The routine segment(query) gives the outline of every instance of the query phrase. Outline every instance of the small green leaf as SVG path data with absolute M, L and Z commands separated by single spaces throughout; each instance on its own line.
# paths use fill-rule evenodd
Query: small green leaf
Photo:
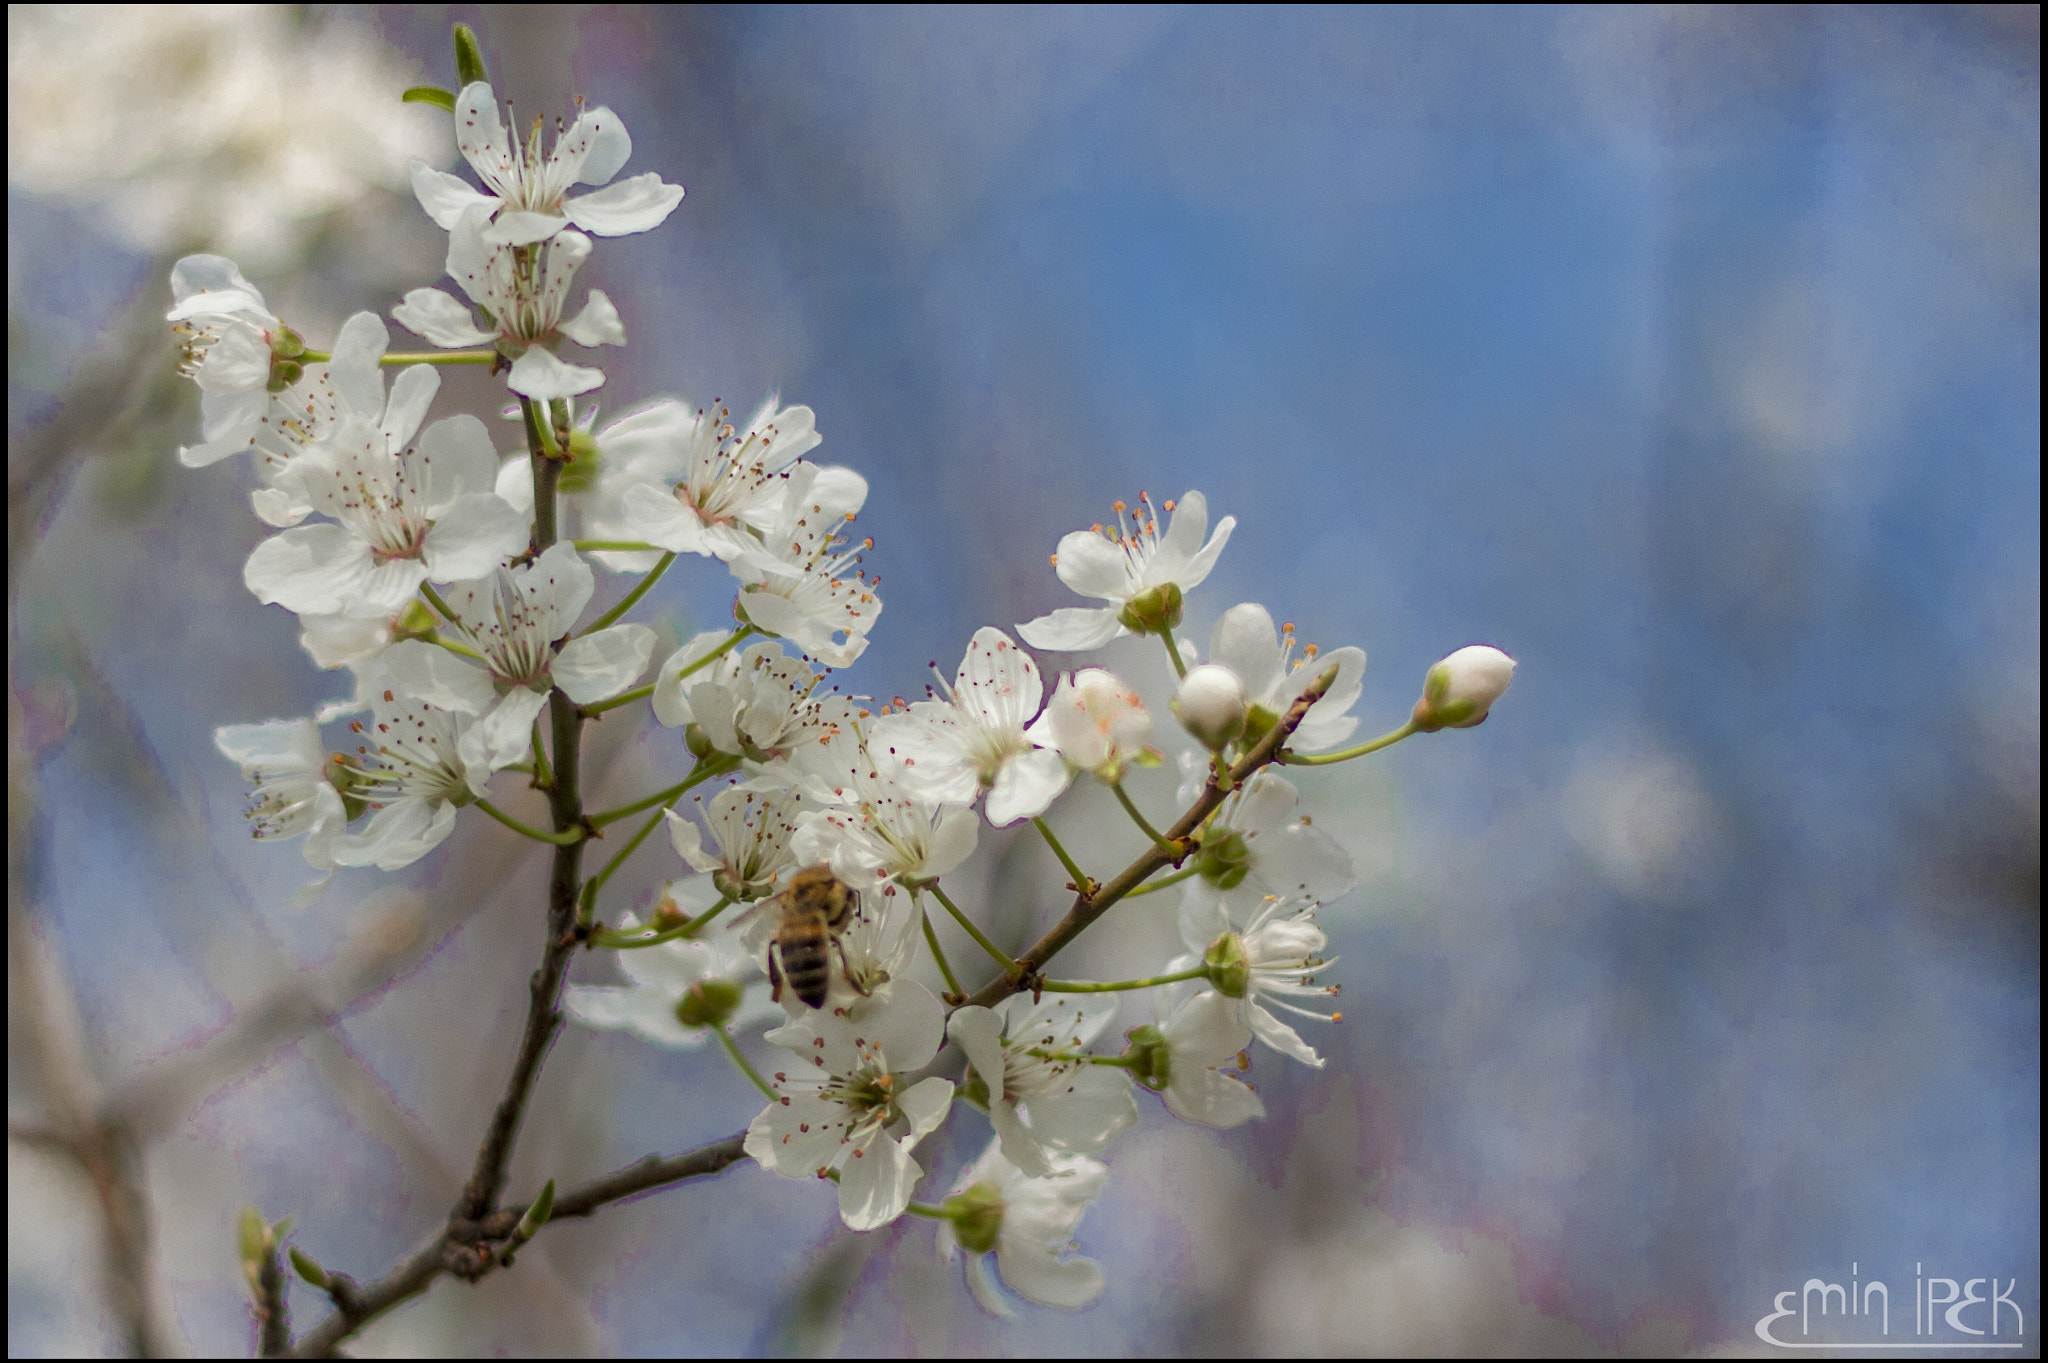
M 401 96 L 402 103 L 422 103 L 434 105 L 452 113 L 455 106 L 455 96 L 446 90 L 430 86 L 408 88 Z
M 331 1286 L 331 1279 L 323 1267 L 310 1257 L 294 1246 L 288 1248 L 288 1255 L 294 1269 L 305 1282 L 319 1289 L 326 1290 Z
M 453 40 L 459 87 L 478 82 L 489 82 L 483 59 L 473 31 L 468 25 L 458 23 L 453 26 Z

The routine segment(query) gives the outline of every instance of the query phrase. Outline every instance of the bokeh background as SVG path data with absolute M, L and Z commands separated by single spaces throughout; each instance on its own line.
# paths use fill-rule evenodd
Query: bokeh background
M 909 694 L 972 633 L 1069 603 L 1045 555 L 1119 497 L 1199 489 L 1240 523 L 1187 633 L 1239 600 L 1261 600 L 1309 640 L 1366 647 L 1365 733 L 1398 723 L 1437 656 L 1483 640 L 1521 660 L 1516 686 L 1483 729 L 1430 736 L 1302 780 L 1318 822 L 1354 847 L 1365 882 L 1326 914 L 1346 991 L 1323 1071 L 1255 1057 L 1268 1120 L 1222 1135 L 1175 1124 L 1148 1099 L 1078 1237 L 1111 1284 L 1092 1310 L 983 1317 L 918 1223 L 852 1237 L 823 1189 L 742 1168 L 556 1229 L 478 1289 L 445 1282 L 362 1337 L 361 1352 L 1579 1353 L 1749 1350 L 1772 1295 L 1811 1278 L 1884 1277 L 1904 1320 L 1914 1273 L 2012 1279 L 2039 1352 L 2039 23 L 2036 9 L 744 10 L 457 6 L 103 11 L 15 5 L 9 12 L 9 1353 L 246 1352 L 252 1340 L 232 1229 L 243 1203 L 299 1217 L 295 1241 L 329 1266 L 373 1277 L 440 1223 L 501 1081 L 539 931 L 539 861 L 483 820 L 407 874 L 346 873 L 315 907 L 286 908 L 304 865 L 245 836 L 237 775 L 209 746 L 214 726 L 306 712 L 347 685 L 304 660 L 288 616 L 247 596 L 247 470 L 178 468 L 197 413 L 161 330 L 169 260 L 224 249 L 311 338 L 438 275 L 442 239 L 402 191 L 406 155 L 451 161 L 444 114 L 394 103 L 404 85 L 452 82 L 448 23 L 475 24 L 498 87 L 527 116 L 606 102 L 632 129 L 634 160 L 689 190 L 665 229 L 601 244 L 585 276 L 617 300 L 633 345 L 604 355 L 613 409 L 660 394 L 812 404 L 831 460 L 862 470 L 886 610 L 849 689 Z M 571 1031 L 555 1049 L 514 1173 L 514 1193 L 729 1134 L 754 1107 L 723 1059 Z M 991 832 L 962 887 L 1018 943 L 1058 911 L 1038 848 Z M 79 1164 L 35 1134 L 69 1105 L 107 1115 L 151 1237 L 141 1251 Z M 619 727 L 597 744 L 601 787 L 625 798 L 684 763 L 671 732 Z M 678 634 L 723 618 L 728 582 L 714 567 L 671 575 L 655 611 Z M 1074 969 L 1154 963 L 1170 905 L 1092 934 Z M 1064 822 L 1106 864 L 1117 828 L 1080 796 Z M 980 1145 L 962 1122 L 932 1149 L 940 1186 Z M 1114 647 L 1103 656 L 1158 692 L 1162 661 Z M 676 871 L 653 847 L 628 895 Z M 1137 789 L 1163 810 L 1173 781 L 1154 772 Z M 450 381 L 442 410 L 490 392 Z

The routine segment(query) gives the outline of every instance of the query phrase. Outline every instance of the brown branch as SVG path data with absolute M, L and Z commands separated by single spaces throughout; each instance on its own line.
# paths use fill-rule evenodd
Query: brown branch
M 1277 761 L 1287 740 L 1336 678 L 1337 668 L 1332 665 L 1307 686 L 1268 733 L 1230 769 L 1228 783 L 1220 783 L 1213 772 L 1201 795 L 1164 835 L 1166 845 L 1153 844 L 1117 877 L 1093 887 L 1093 892 L 1079 892 L 1068 914 L 1018 959 L 1016 967 L 996 977 L 967 1000 L 968 1005 L 990 1006 L 1013 994 L 1032 987 L 1038 971 L 1061 949 L 1153 874 L 1171 864 L 1176 865 L 1195 849 L 1193 835 L 1231 792 L 1241 787 L 1258 769 Z
M 252 1306 L 259 1326 L 257 1355 L 262 1358 L 288 1357 L 291 1346 L 288 1303 L 280 1248 L 273 1242 L 265 1249 L 256 1280 L 256 1300 Z
M 479 1222 L 454 1222 L 382 1279 L 360 1286 L 345 1275 L 330 1272 L 329 1294 L 337 1310 L 307 1333 L 290 1353 L 299 1357 L 329 1357 L 351 1335 L 390 1309 L 423 1292 L 444 1272 L 473 1279 L 492 1269 L 498 1261 L 488 1242 L 508 1238 L 520 1215 L 514 1210 L 498 1210 Z M 609 1204 L 693 1178 L 717 1173 L 744 1158 L 744 1132 L 697 1149 L 665 1158 L 649 1157 L 558 1196 L 549 1225 L 568 1217 L 586 1217 Z

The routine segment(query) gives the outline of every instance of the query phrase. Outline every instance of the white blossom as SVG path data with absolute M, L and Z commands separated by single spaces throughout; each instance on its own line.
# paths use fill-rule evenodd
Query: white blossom
M 1177 502 L 1168 501 L 1163 508 L 1172 516 L 1163 536 L 1150 499 L 1141 493 L 1140 506 L 1127 524 L 1125 503 L 1116 503 L 1117 524 L 1113 530 L 1103 525 L 1063 536 L 1052 561 L 1062 582 L 1079 594 L 1110 602 L 1103 608 L 1063 608 L 1018 627 L 1021 637 L 1034 647 L 1062 651 L 1090 650 L 1133 631 L 1123 617 L 1134 598 L 1157 589 L 1172 589 L 1172 616 L 1178 617 L 1178 596 L 1204 581 L 1234 530 L 1235 518 L 1226 516 L 1204 543 L 1208 526 L 1206 502 L 1201 492 L 1189 491 Z
M 361 739 L 354 752 L 343 756 L 342 778 L 350 797 L 364 801 L 374 813 L 364 831 L 335 839 L 333 855 L 337 864 L 395 870 L 412 863 L 445 840 L 454 825 L 457 809 L 481 795 L 490 770 L 471 766 L 462 754 L 463 739 L 472 722 L 468 716 L 441 710 L 386 688 L 373 703 L 371 720 L 352 723 L 351 728 Z
M 1288 747 L 1304 751 L 1319 751 L 1336 745 L 1354 732 L 1358 719 L 1346 713 L 1359 697 L 1367 657 L 1362 649 L 1346 646 L 1322 655 L 1310 644 L 1298 660 L 1291 658 L 1295 645 L 1293 625 L 1284 625 L 1277 640 L 1272 617 L 1261 604 L 1245 603 L 1228 609 L 1211 630 L 1209 661 L 1227 667 L 1243 682 L 1249 707 L 1245 742 L 1254 744 L 1286 713 L 1303 689 L 1334 665 L 1339 669 L 1331 685 L 1310 708 L 1289 739 Z
M 803 792 L 776 780 L 755 780 L 728 786 L 707 802 L 699 800 L 715 851 L 705 847 L 703 830 L 693 821 L 671 809 L 665 812 L 673 848 L 693 870 L 710 874 L 722 892 L 737 900 L 754 900 L 773 893 L 778 880 L 799 866 L 789 846 L 803 802 Z
M 1201 846 L 1194 863 L 1201 876 L 1186 893 L 1189 900 L 1217 892 L 1240 922 L 1270 895 L 1329 903 L 1355 887 L 1358 879 L 1352 859 L 1343 846 L 1299 813 L 1300 796 L 1294 785 L 1269 768 L 1262 768 L 1224 800 L 1200 834 Z M 1181 794 L 1190 800 L 1197 781 L 1208 779 L 1206 765 L 1189 764 Z
M 1172 711 L 1187 731 L 1208 749 L 1219 751 L 1242 734 L 1246 726 L 1247 702 L 1244 686 L 1236 673 L 1221 664 L 1208 663 L 1191 668 L 1183 679 L 1171 704 Z
M 968 806 L 932 803 L 901 783 L 902 765 L 851 728 L 800 755 L 806 790 L 824 806 L 802 813 L 792 847 L 801 863 L 829 862 L 836 876 L 859 891 L 878 889 L 891 882 L 912 887 L 945 875 L 966 860 L 975 847 L 979 819 Z
M 468 736 L 470 762 L 496 769 L 523 760 L 530 751 L 531 728 L 555 686 L 580 705 L 608 699 L 629 688 L 645 670 L 656 636 L 646 625 L 620 624 L 573 638 L 556 650 L 553 643 L 567 635 L 594 593 L 594 576 L 570 543 L 557 542 L 527 566 L 497 568 L 490 576 L 449 585 L 441 598 L 453 612 L 452 630 L 482 657 L 475 661 L 434 644 L 418 640 L 396 643 L 383 655 L 388 674 L 399 689 L 441 708 L 480 717 Z
M 1036 1004 L 1028 994 L 1013 995 L 992 1009 L 973 1006 L 957 1009 L 948 1020 L 948 1035 L 961 1046 L 988 1090 L 989 1115 L 1007 1159 L 1032 1176 L 1049 1176 L 1059 1155 L 1099 1151 L 1114 1134 L 1137 1119 L 1128 1070 L 1091 1063 L 1084 1050 L 1119 1013 L 1113 996 L 1080 1000 L 1071 995 L 1048 993 Z
M 985 626 L 974 634 L 951 687 L 939 678 L 944 698 L 912 703 L 906 710 L 877 719 L 869 742 L 903 761 L 902 783 L 935 803 L 971 803 L 984 789 L 989 793 L 984 812 L 992 825 L 1003 826 L 1042 813 L 1068 786 L 1072 774 L 1058 752 L 1036 745 L 1025 728 L 1038 713 L 1044 695 L 1038 669 L 1030 657 L 1000 630 Z
M 1474 727 L 1485 720 L 1492 704 L 1511 686 L 1516 662 L 1502 651 L 1489 646 L 1475 645 L 1461 648 L 1431 667 L 1426 676 L 1424 694 L 1413 709 L 1416 727 L 1428 732 L 1447 727 L 1458 728 Z
M 627 1031 L 664 1048 L 695 1048 L 710 1035 L 707 1025 L 685 1023 L 686 1005 L 695 1001 L 701 1009 L 706 990 L 739 988 L 740 998 L 722 1024 L 738 1030 L 785 1015 L 769 998 L 758 966 L 734 934 L 723 933 L 701 938 L 679 938 L 652 946 L 622 949 L 613 954 L 629 983 L 623 986 L 569 984 L 563 996 L 563 1009 L 577 1021 L 594 1028 Z M 665 906 L 689 918 L 708 910 L 718 896 L 705 877 L 669 886 L 663 896 Z M 651 926 L 625 914 L 617 930 L 628 934 Z
M 303 849 L 306 860 L 317 869 L 330 870 L 336 864 L 332 846 L 348 822 L 344 800 L 333 783 L 329 758 L 313 720 L 299 719 L 220 727 L 213 733 L 217 750 L 240 766 L 244 778 L 253 784 L 246 812 L 256 839 L 306 838 Z
M 436 170 L 416 158 L 412 163 L 412 184 L 423 209 L 444 229 L 452 229 L 474 208 L 490 223 L 484 234 L 490 243 L 517 246 L 543 241 L 572 224 L 602 237 L 644 232 L 662 223 L 685 195 L 683 189 L 650 172 L 608 185 L 631 154 L 631 142 L 622 121 L 608 108 L 582 112 L 565 132 L 558 123 L 553 149 L 546 149 L 538 122 L 523 145 L 504 128 L 491 86 L 475 81 L 460 90 L 454 111 L 457 146 L 490 192 L 479 191 L 453 175 Z M 571 199 L 567 191 L 578 183 L 609 187 Z
M 1188 897 L 1182 909 L 1183 933 L 1195 955 L 1170 963 L 1169 972 L 1207 961 L 1216 991 L 1235 1002 L 1240 1019 L 1264 1044 L 1302 1063 L 1321 1069 L 1325 1061 L 1287 1024 L 1275 1017 L 1269 1008 L 1324 1021 L 1341 1021 L 1341 1014 L 1318 1012 L 1284 1000 L 1288 998 L 1335 996 L 1338 987 L 1315 984 L 1315 973 L 1337 962 L 1322 955 L 1328 939 L 1313 920 L 1315 905 L 1308 901 L 1269 896 L 1240 932 L 1233 927 L 1221 898 L 1212 894 Z
M 1206 990 L 1167 1006 L 1158 1025 L 1166 1055 L 1167 1079 L 1161 1094 L 1168 1109 L 1183 1120 L 1224 1130 L 1264 1115 L 1263 1103 L 1243 1081 L 1220 1072 L 1219 1066 L 1240 1058 L 1252 1035 L 1249 1026 L 1242 1021 L 1235 1001 Z
M 873 1230 L 901 1215 L 922 1172 L 911 1154 L 916 1145 L 942 1123 L 951 1105 L 953 1083 L 935 1076 L 910 1085 L 902 1077 L 931 1062 L 944 1034 L 942 1005 L 918 986 L 898 992 L 891 1005 L 854 1022 L 827 1009 L 806 1010 L 766 1038 L 792 1055 L 771 1077 L 777 1096 L 749 1125 L 744 1149 L 765 1168 L 789 1178 L 823 1177 L 828 1170 L 838 1170 L 841 1216 L 851 1230 Z
M 1091 772 L 1110 784 L 1120 779 L 1124 766 L 1142 752 L 1152 727 L 1150 717 L 1137 693 L 1114 675 L 1102 669 L 1090 668 L 1062 677 L 1043 713 L 1025 732 L 1032 741 L 1055 750 L 1072 766 Z
M 1055 1155 L 1046 1174 L 1033 1176 L 1007 1159 L 1002 1143 L 994 1143 L 956 1180 L 951 1197 L 970 1203 L 970 1220 L 996 1219 L 993 1249 L 997 1270 L 1008 1288 L 1039 1304 L 1069 1310 L 1085 1308 L 1101 1297 L 1105 1284 L 1100 1264 L 1084 1257 L 1069 1257 L 1079 1220 L 1105 1187 L 1108 1166 L 1082 1155 Z M 964 1244 L 953 1219 L 938 1226 L 938 1247 L 948 1262 L 963 1248 L 969 1251 L 967 1268 L 970 1290 L 982 1308 L 1006 1319 L 1015 1315 L 986 1276 L 986 1254 Z M 974 1228 L 986 1234 L 985 1224 Z
M 866 481 L 850 470 L 797 463 L 789 472 L 781 505 L 773 521 L 762 531 L 761 543 L 745 549 L 730 561 L 730 571 L 744 584 L 735 607 L 755 629 L 785 638 L 832 668 L 848 666 L 867 648 L 867 634 L 883 609 L 877 582 L 864 579 L 858 568 L 860 553 L 873 544 L 865 540 L 848 550 L 838 531 L 853 520 L 867 493 Z
M 670 727 L 696 725 L 711 749 L 755 761 L 772 761 L 831 739 L 852 717 L 852 705 L 843 695 L 817 692 L 825 674 L 803 659 L 790 656 L 773 640 L 757 642 L 737 653 L 711 654 L 732 637 L 728 631 L 706 631 L 692 638 L 659 666 L 651 701 L 657 720 Z

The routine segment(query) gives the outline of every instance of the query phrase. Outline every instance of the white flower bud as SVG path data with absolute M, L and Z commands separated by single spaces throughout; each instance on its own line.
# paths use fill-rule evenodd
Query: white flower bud
M 1510 687 L 1516 662 L 1502 651 L 1489 646 L 1475 645 L 1461 648 L 1432 667 L 1426 677 L 1424 693 L 1414 708 L 1413 719 L 1418 729 L 1429 733 L 1447 727 L 1462 728 L 1475 726 L 1484 721 L 1492 704 Z
M 1196 739 L 1212 750 L 1219 750 L 1243 733 L 1247 710 L 1244 686 L 1234 671 L 1218 664 L 1206 664 L 1192 668 L 1187 674 L 1170 706 L 1183 727 Z

